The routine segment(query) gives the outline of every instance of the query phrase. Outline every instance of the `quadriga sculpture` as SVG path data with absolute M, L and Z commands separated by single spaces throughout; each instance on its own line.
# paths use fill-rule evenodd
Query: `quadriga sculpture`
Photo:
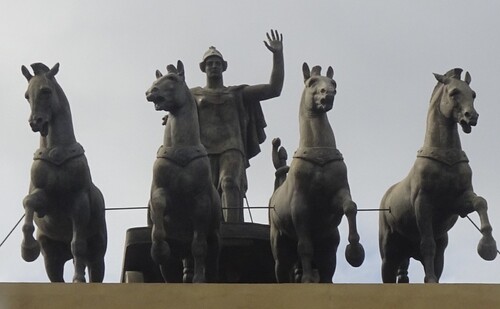
M 460 78 L 462 69 L 452 69 L 444 75 L 434 74 L 438 82 L 433 91 L 428 112 L 426 132 L 423 147 L 419 150 L 413 167 L 406 178 L 389 188 L 381 202 L 381 209 L 390 209 L 380 213 L 379 232 L 379 240 L 382 263 L 382 282 L 409 282 L 407 271 L 411 257 L 422 262 L 425 273 L 425 282 L 438 282 L 443 270 L 444 252 L 448 242 L 447 232 L 453 227 L 459 215 L 463 217 L 475 210 L 480 216 L 482 237 L 477 248 L 480 256 L 486 260 L 493 260 L 497 254 L 496 243 L 492 236 L 492 228 L 488 220 L 486 200 L 474 193 L 471 181 L 472 173 L 467 156 L 462 150 L 457 125 L 458 123 L 466 134 L 471 132 L 471 127 L 476 125 L 478 116 L 473 104 L 476 94 L 469 86 L 471 78 L 467 71 L 464 82 Z
M 332 108 L 337 85 L 333 78 L 333 69 L 329 67 L 326 76 L 321 76 L 321 67 L 315 66 L 311 71 L 305 62 L 302 67 L 305 83 L 305 88 L 302 95 L 299 112 L 300 136 L 299 147 L 295 153 L 288 172 L 284 169 L 286 154 L 283 148 L 279 149 L 280 139 L 273 140 L 273 157 L 274 165 L 278 169 L 274 192 L 270 200 L 271 245 L 275 261 L 275 271 L 278 282 L 312 282 L 331 283 L 336 265 L 336 253 L 340 238 L 338 228 L 344 213 L 348 219 L 349 231 L 349 244 L 346 249 L 346 258 L 350 264 L 357 267 L 363 263 L 364 251 L 360 243 L 356 225 L 357 205 L 352 201 L 347 178 L 347 170 L 341 154 L 336 147 L 335 138 L 326 113 Z M 315 268 L 320 278 L 315 275 Z
M 163 144 L 157 152 L 157 158 L 154 164 L 150 203 L 152 225 L 152 243 L 151 254 L 154 261 L 160 265 L 165 281 L 174 280 L 169 276 L 168 259 L 173 255 L 183 260 L 184 270 L 183 282 L 203 282 L 216 280 L 220 239 L 219 230 L 221 215 L 220 197 L 212 183 L 210 165 L 207 153 L 200 140 L 200 132 L 196 102 L 185 82 L 183 62 L 178 61 L 177 68 L 169 64 L 167 68 L 168 73 L 164 76 L 156 70 L 157 79 L 146 93 L 147 100 L 154 103 L 155 109 L 168 111 Z
M 31 172 L 31 181 L 28 195 L 24 198 L 25 220 L 23 227 L 22 258 L 28 262 L 36 260 L 41 250 L 44 257 L 46 271 L 51 282 L 63 282 L 64 263 L 73 258 L 74 270 L 73 282 L 85 282 L 85 268 L 88 267 L 90 282 L 102 282 L 105 268 L 104 259 L 107 243 L 104 200 L 100 191 L 92 182 L 89 167 L 82 146 L 75 140 L 69 103 L 62 89 L 54 77 L 58 73 L 59 63 L 50 69 L 42 63 L 31 64 L 34 73 L 34 77 L 24 65 L 21 70 L 29 83 L 25 96 L 30 104 L 31 112 L 29 123 L 33 131 L 41 133 L 40 148 L 35 152 Z M 33 236 L 34 229 L 33 220 L 37 226 L 37 241 Z

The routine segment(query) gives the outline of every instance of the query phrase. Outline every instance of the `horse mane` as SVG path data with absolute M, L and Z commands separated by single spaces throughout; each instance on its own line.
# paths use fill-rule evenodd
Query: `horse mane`
M 439 98 L 441 97 L 444 84 L 438 81 L 432 92 L 430 104 L 433 105 L 437 102 L 439 102 Z M 448 72 L 443 75 L 446 77 L 461 80 L 461 74 L 463 70 L 459 68 L 455 68 L 448 71 Z
M 40 75 L 46 73 L 50 71 L 50 67 L 49 69 L 45 64 L 41 63 L 32 63 L 31 66 L 35 75 Z

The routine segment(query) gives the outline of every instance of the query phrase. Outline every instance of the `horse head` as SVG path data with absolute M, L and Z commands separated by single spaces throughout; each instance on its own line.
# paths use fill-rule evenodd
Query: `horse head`
M 184 69 L 183 63 L 179 60 L 176 67 L 170 63 L 167 67 L 167 74 L 163 75 L 158 69 L 156 72 L 156 79 L 151 86 L 146 92 L 147 101 L 155 103 L 155 110 L 163 110 L 171 112 L 174 112 L 181 107 L 182 103 L 186 102 L 186 96 L 190 94 L 185 82 Z
M 311 71 L 306 63 L 304 63 L 302 68 L 303 72 L 305 87 L 302 98 L 302 102 L 306 103 L 308 109 L 314 112 L 324 113 L 332 109 L 337 85 L 333 78 L 334 72 L 331 66 L 328 67 L 327 74 L 326 76 L 321 76 L 321 66 L 314 66 Z
M 35 75 L 31 75 L 28 69 L 23 65 L 22 68 L 22 73 L 28 81 L 28 88 L 25 94 L 25 97 L 30 104 L 31 112 L 29 123 L 34 132 L 39 132 L 43 136 L 47 136 L 49 127 L 48 125 L 51 120 L 54 109 L 59 107 L 59 87 L 58 87 L 54 77 L 57 73 L 59 69 L 59 63 L 57 63 L 50 69 L 45 65 L 41 63 L 34 63 L 31 66 Z
M 474 107 L 474 101 L 477 94 L 470 88 L 471 76 L 467 71 L 463 82 L 460 78 L 462 69 L 456 68 L 447 72 L 445 75 L 435 74 L 434 75 L 438 82 L 436 89 L 441 88 L 440 96 L 437 97 L 440 112 L 444 117 L 449 119 L 456 123 L 460 124 L 465 133 L 471 133 L 471 127 L 476 125 L 479 116 Z

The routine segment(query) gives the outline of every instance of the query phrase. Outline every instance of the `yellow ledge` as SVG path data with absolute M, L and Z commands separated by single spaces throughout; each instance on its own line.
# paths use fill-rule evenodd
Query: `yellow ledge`
M 76 284 L 24 283 L 0 283 L 0 309 L 23 308 L 52 309 L 63 308 L 67 309 L 80 308 L 211 308 L 274 308 L 288 308 L 368 308 L 372 309 L 383 308 L 440 308 L 500 308 L 500 285 L 494 284 L 434 284 L 430 285 L 418 284 L 395 285 L 391 284 L 280 284 L 196 284 L 192 285 L 174 284 L 143 284 L 139 283 L 121 284 Z

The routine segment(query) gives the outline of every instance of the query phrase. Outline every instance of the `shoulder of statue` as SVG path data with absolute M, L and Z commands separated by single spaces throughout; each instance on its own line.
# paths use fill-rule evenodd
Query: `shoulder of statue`
M 240 91 L 249 86 L 250 85 L 244 84 L 241 85 L 229 86 L 228 89 L 229 92 L 235 92 Z
M 198 87 L 191 88 L 190 91 L 192 94 L 197 95 L 202 93 L 203 92 L 203 88 L 198 86 Z

